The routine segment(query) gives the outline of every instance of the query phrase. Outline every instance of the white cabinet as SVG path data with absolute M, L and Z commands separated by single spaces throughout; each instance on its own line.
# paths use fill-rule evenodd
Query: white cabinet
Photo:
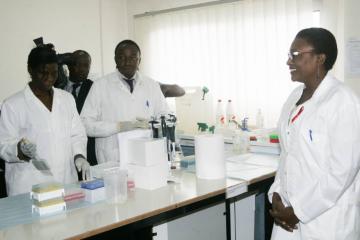
M 194 239 L 199 240 L 213 240 L 226 239 L 226 218 L 225 214 L 226 209 L 225 207 L 225 203 L 221 203 L 205 209 L 180 218 L 174 220 L 167 223 L 168 236 L 168 240 L 190 240 Z
M 231 240 L 254 240 L 255 212 L 255 195 L 251 195 L 251 196 L 241 199 L 235 201 L 230 204 L 230 214 L 231 236 Z
M 154 226 L 153 231 L 157 235 L 152 239 L 157 240 L 219 240 L 226 239 L 226 228 L 225 203 L 221 203 L 208 208 L 207 208 L 168 222 L 160 225 Z M 251 195 L 247 197 L 230 202 L 230 222 L 231 240 L 254 240 L 255 212 L 255 195 Z
M 168 234 L 167 223 L 165 223 L 163 224 L 154 226 L 153 229 L 153 233 L 157 233 L 156 234 L 153 238 L 153 240 L 168 240 Z

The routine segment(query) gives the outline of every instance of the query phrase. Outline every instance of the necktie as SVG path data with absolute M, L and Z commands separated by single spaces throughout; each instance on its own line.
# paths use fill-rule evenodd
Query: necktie
M 123 79 L 126 81 L 130 88 L 130 92 L 132 93 L 133 91 L 133 87 L 134 79 Z
M 80 83 L 74 83 L 72 86 L 72 95 L 73 95 L 76 100 L 77 98 L 77 92 L 76 94 L 77 89 L 80 85 Z

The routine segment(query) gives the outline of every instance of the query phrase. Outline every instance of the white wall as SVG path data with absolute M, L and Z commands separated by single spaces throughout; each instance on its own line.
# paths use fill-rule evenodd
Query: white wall
M 109 72 L 113 70 L 115 66 L 113 59 L 113 53 L 116 43 L 128 36 L 127 9 L 126 0 L 64 0 L 60 1 L 46 0 L 0 0 L 0 27 L 1 31 L 0 44 L 0 80 L 1 84 L 0 91 L 0 102 L 5 98 L 18 91 L 23 89 L 29 78 L 27 71 L 27 57 L 30 51 L 34 46 L 32 40 L 40 36 L 44 36 L 44 41 L 53 43 L 59 53 L 67 52 L 71 52 L 78 49 L 83 49 L 89 52 L 92 58 L 92 64 L 91 73 L 97 75 Z
M 347 42 L 351 39 L 355 39 L 360 40 L 360 22 L 359 17 L 360 1 L 358 0 L 344 0 L 344 7 L 345 11 L 344 16 L 344 50 Z M 356 77 L 352 77 L 347 74 L 346 71 L 346 66 L 345 69 L 345 81 L 360 97 L 360 76 Z

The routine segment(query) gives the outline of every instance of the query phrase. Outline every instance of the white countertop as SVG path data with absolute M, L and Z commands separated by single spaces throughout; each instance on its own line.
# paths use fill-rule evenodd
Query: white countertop
M 214 196 L 224 193 L 228 187 L 236 185 L 246 185 L 246 181 L 229 179 L 215 180 L 203 180 L 197 179 L 195 175 L 191 173 L 180 171 L 175 171 L 174 175 L 178 177 L 180 183 L 170 183 L 166 186 L 152 191 L 137 189 L 133 192 L 129 192 L 128 199 L 124 204 L 110 204 L 104 201 L 82 208 L 68 211 L 49 217 L 37 219 L 31 223 L 18 225 L 0 230 L 0 239 L 38 239 L 81 238 L 93 235 L 122 226 L 180 207 Z M 13 199 L 11 198 L 0 200 L 0 206 L 4 207 L 6 201 Z M 25 194 L 16 197 L 26 198 L 29 196 Z M 1 221 L 6 221 L 6 216 L 1 216 Z M 32 212 L 30 207 L 25 215 Z
M 214 180 L 207 180 L 197 179 L 195 174 L 189 172 L 177 170 L 173 170 L 173 175 L 178 180 L 177 183 L 169 183 L 164 187 L 151 191 L 139 189 L 128 193 L 128 198 L 126 202 L 122 204 L 110 204 L 105 201 L 93 204 L 86 203 L 81 205 L 81 208 L 68 208 L 68 210 L 59 214 L 47 217 L 33 217 L 31 210 L 31 202 L 27 194 L 20 195 L 0 200 L 0 227 L 9 225 L 3 223 L 7 223 L 15 218 L 23 218 L 23 223 L 0 229 L 0 239 L 47 239 L 82 238 L 90 236 L 132 223 L 146 218 L 196 202 L 234 190 L 234 188 L 243 188 L 252 183 L 274 176 L 278 162 L 278 156 L 273 156 L 253 154 L 247 155 L 235 156 L 227 160 L 227 171 L 228 179 Z M 17 207 L 17 201 L 21 206 Z

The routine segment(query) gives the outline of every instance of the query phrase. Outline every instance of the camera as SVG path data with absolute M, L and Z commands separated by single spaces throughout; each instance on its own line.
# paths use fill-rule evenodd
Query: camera
M 60 53 L 62 54 L 57 54 L 58 72 L 58 78 L 55 83 L 54 86 L 54 87 L 64 89 L 68 81 L 68 77 L 64 69 L 64 65 L 68 66 L 72 64 L 73 64 L 73 60 L 72 53 Z M 43 39 L 43 37 L 40 37 L 33 40 L 37 47 L 44 44 Z M 51 43 L 48 44 L 52 46 L 52 47 L 55 51 L 55 46 Z

